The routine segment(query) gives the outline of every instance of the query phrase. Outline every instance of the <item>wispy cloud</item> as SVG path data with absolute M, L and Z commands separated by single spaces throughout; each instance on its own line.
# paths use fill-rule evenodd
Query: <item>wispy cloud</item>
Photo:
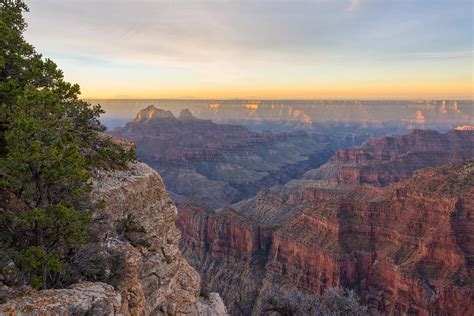
M 197 1 L 143 0 L 29 0 L 30 10 L 26 15 L 29 26 L 25 36 L 45 56 L 54 58 L 64 70 L 69 79 L 95 89 L 113 89 L 131 94 L 128 90 L 132 85 L 145 89 L 195 87 L 201 84 L 239 86 L 272 86 L 321 84 L 333 79 L 337 85 L 343 77 L 351 82 L 374 81 L 379 69 L 385 77 L 413 74 L 414 63 L 428 65 L 435 75 L 444 78 L 446 72 L 463 74 L 471 70 L 464 66 L 472 56 L 472 31 L 471 0 L 434 1 L 428 7 L 425 0 L 398 1 L 389 0 L 239 1 L 201 0 Z
M 429 52 L 423 52 L 407 53 L 395 55 L 394 57 L 402 58 L 419 59 L 470 59 L 474 58 L 474 51 L 470 50 L 466 51 L 451 51 Z
M 356 9 L 361 5 L 361 1 L 363 0 L 350 0 L 350 3 L 348 7 L 349 8 L 347 9 L 351 11 Z

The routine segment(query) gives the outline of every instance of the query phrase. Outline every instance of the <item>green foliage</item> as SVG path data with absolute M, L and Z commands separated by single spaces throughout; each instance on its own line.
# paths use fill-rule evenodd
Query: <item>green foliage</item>
M 203 299 L 209 300 L 210 296 L 210 291 L 208 289 L 202 288 L 200 292 L 200 297 L 205 298 Z
M 395 253 L 394 258 L 394 263 L 398 265 L 403 263 L 407 261 L 412 255 L 415 251 L 415 250 L 405 246 L 403 246 Z
M 55 204 L 61 202 L 75 204 L 89 189 L 86 183 L 89 175 L 86 169 L 85 159 L 81 153 L 79 140 L 73 128 L 72 119 L 60 119 L 61 113 L 56 114 L 54 110 L 57 105 L 56 97 L 53 92 L 45 90 L 38 91 L 27 87 L 25 92 L 26 96 L 20 99 L 12 108 L 15 113 L 5 134 L 5 140 L 8 145 L 6 154 L 1 161 L 2 170 L 4 174 L 3 184 L 31 207 L 40 207 L 51 203 Z
M 87 156 L 87 162 L 89 166 L 97 168 L 114 169 L 119 169 L 126 166 L 126 163 L 130 161 L 134 161 L 137 159 L 135 150 L 132 148 L 128 149 L 128 150 L 119 145 L 114 143 L 108 139 L 104 138 L 97 140 L 96 151 Z
M 471 287 L 471 289 L 474 285 L 474 280 L 467 274 L 462 273 L 458 272 L 450 272 L 448 276 L 449 278 L 453 283 L 455 285 L 459 287 Z
M 441 275 L 442 270 L 443 266 L 437 263 L 424 262 L 422 261 L 423 262 L 418 262 L 415 267 L 415 275 L 419 278 L 426 280 L 434 280 L 438 279 Z
M 446 193 L 457 194 L 462 194 L 464 193 L 474 186 L 474 161 L 469 161 L 471 162 L 455 167 L 457 172 L 451 172 L 446 180 L 444 185 Z
M 148 240 L 147 233 L 144 227 L 136 223 L 135 219 L 129 214 L 125 219 L 121 221 L 120 225 L 119 230 L 123 235 L 132 245 L 137 246 L 141 246 L 147 248 L 152 247 Z
M 31 245 L 40 244 L 44 247 L 46 251 L 51 251 L 60 243 L 63 247 L 62 252 L 58 252 L 59 255 L 66 256 L 68 252 L 68 248 L 74 247 L 82 244 L 86 241 L 87 237 L 85 230 L 89 221 L 89 217 L 87 213 L 83 212 L 78 212 L 73 208 L 61 204 L 57 205 L 49 205 L 44 208 L 35 208 L 13 213 L 9 212 L 4 213 L 3 218 L 4 229 L 2 234 L 8 234 L 11 243 L 13 243 L 23 249 Z
M 16 250 L 13 259 L 20 271 L 24 273 L 25 278 L 30 280 L 30 285 L 59 285 L 63 262 L 82 245 L 87 241 L 87 229 L 90 219 L 87 213 L 78 211 L 71 207 L 60 204 L 58 205 L 49 205 L 44 208 L 34 208 L 19 212 L 6 212 L 2 214 L 0 222 L 0 237 L 6 247 Z
M 63 267 L 85 241 L 90 220 L 88 215 L 94 207 L 89 198 L 91 188 L 89 170 L 93 167 L 106 165 L 110 167 L 122 166 L 135 158 L 133 149 L 125 150 L 99 134 L 104 128 L 98 119 L 102 111 L 99 105 L 93 106 L 79 98 L 80 90 L 78 85 L 64 81 L 63 74 L 53 61 L 44 58 L 22 37 L 26 26 L 22 13 L 28 10 L 23 1 L 0 0 L 0 196 L 8 195 L 12 197 L 8 202 L 0 199 L 0 252 L 9 258 L 2 258 L 4 263 L 14 262 L 21 275 L 21 279 L 35 287 L 51 287 L 61 285 L 61 275 Z
M 62 268 L 62 264 L 58 255 L 45 253 L 44 249 L 38 246 L 32 246 L 25 250 L 19 251 L 17 260 L 21 271 L 32 274 L 30 278 L 30 285 L 35 288 L 40 288 L 44 283 L 43 279 L 50 273 L 55 272 L 61 272 Z M 43 273 L 43 278 L 41 277 Z

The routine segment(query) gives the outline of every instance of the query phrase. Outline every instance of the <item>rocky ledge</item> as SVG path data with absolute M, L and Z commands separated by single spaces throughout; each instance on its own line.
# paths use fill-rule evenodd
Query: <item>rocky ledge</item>
M 83 282 L 72 286 L 66 289 L 62 289 L 35 291 L 30 288 L 13 289 L 3 286 L 0 290 L 2 298 L 8 302 L 0 306 L 0 315 L 83 315 L 88 313 L 92 315 L 113 315 L 121 313 L 122 298 L 120 294 L 116 292 L 112 286 L 99 282 Z
M 90 227 L 90 241 L 75 258 L 75 264 L 78 268 L 79 282 L 66 289 L 43 290 L 0 288 L 0 315 L 15 315 L 19 314 L 38 315 L 60 314 L 67 315 L 226 315 L 226 309 L 217 293 L 211 293 L 208 299 L 200 298 L 200 278 L 198 274 L 183 257 L 178 247 L 180 234 L 175 225 L 177 211 L 167 194 L 162 180 L 158 173 L 144 163 L 136 162 L 121 170 L 96 170 L 93 174 L 93 201 L 104 202 L 105 207 L 99 209 L 93 215 L 93 221 Z

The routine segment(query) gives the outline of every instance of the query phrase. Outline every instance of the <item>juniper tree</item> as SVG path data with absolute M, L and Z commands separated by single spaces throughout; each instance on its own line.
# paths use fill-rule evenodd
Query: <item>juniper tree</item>
M 79 86 L 65 81 L 62 72 L 53 61 L 43 58 L 23 37 L 26 26 L 22 13 L 29 9 L 22 1 L 0 0 L 0 197 L 0 255 L 14 263 L 21 273 L 18 280 L 28 282 L 37 287 L 60 286 L 63 263 L 86 241 L 90 210 L 94 207 L 89 199 L 90 190 L 89 171 L 92 162 L 105 161 L 112 165 L 123 164 L 134 157 L 134 152 L 125 152 L 118 146 L 99 136 L 98 132 L 104 129 L 99 120 L 102 111 L 99 105 L 93 106 L 79 98 L 80 92 Z

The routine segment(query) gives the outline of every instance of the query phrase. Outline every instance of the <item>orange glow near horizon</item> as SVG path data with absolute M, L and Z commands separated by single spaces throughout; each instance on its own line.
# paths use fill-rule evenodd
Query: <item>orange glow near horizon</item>
M 262 88 L 252 87 L 221 87 L 217 88 L 207 87 L 198 88 L 192 87 L 165 87 L 161 89 L 134 89 L 130 86 L 126 94 L 119 94 L 115 89 L 95 91 L 95 89 L 83 89 L 82 97 L 88 99 L 195 99 L 230 99 L 234 98 L 251 99 L 451 99 L 473 99 L 474 89 L 472 82 L 447 82 L 428 85 L 422 83 L 388 84 L 357 84 L 342 86 L 334 86 L 322 85 L 309 87 L 303 85 L 296 87 L 287 86 Z

